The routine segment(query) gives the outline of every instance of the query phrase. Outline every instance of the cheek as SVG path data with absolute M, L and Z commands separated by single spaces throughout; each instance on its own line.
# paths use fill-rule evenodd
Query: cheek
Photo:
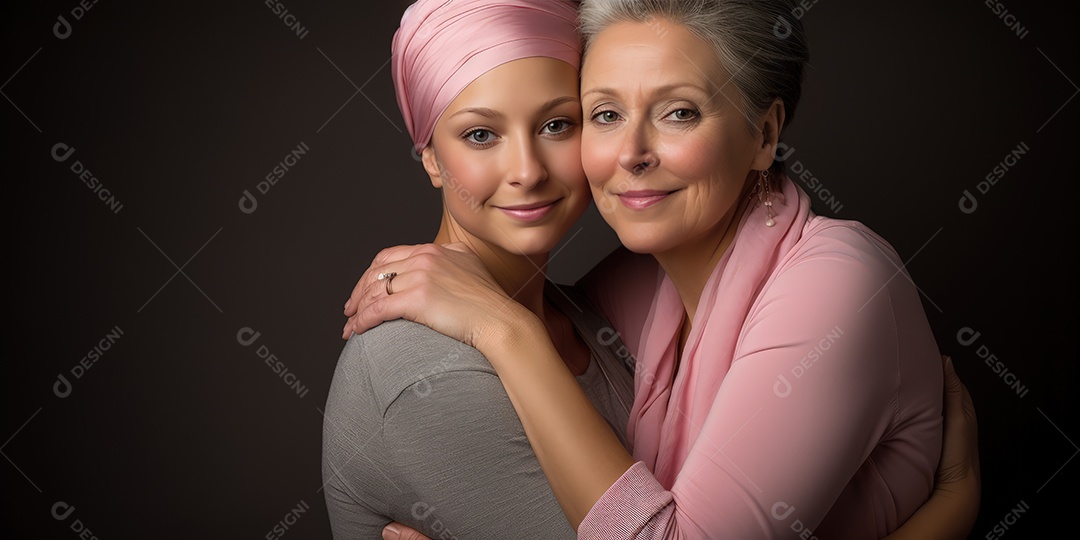
M 668 168 L 675 174 L 689 182 L 691 195 L 686 210 L 686 219 L 711 226 L 724 217 L 736 205 L 746 177 L 747 155 L 743 141 L 722 132 L 714 132 L 685 137 L 669 155 Z
M 455 152 L 444 156 L 442 161 L 443 167 L 442 173 L 444 193 L 448 201 L 458 200 L 463 197 L 451 197 L 456 193 L 465 194 L 467 199 L 483 203 L 494 193 L 498 186 L 499 180 L 496 173 L 498 169 L 494 165 L 475 153 Z
M 576 194 L 583 194 L 587 189 L 587 184 L 582 165 L 581 143 L 577 138 L 573 140 L 562 141 L 553 147 L 552 151 L 546 156 L 546 167 L 549 173 L 549 177 L 556 179 Z
M 615 175 L 615 171 L 618 166 L 618 146 L 613 137 L 603 135 L 586 131 L 583 135 L 581 149 L 581 159 L 584 171 L 594 190 L 600 189 Z
M 660 153 L 661 157 L 662 167 L 670 171 L 675 175 L 688 181 L 707 180 L 711 178 L 715 178 L 718 173 L 723 173 L 725 168 L 730 165 L 729 153 L 722 145 L 718 147 L 715 138 L 699 135 L 690 134 L 672 137 Z

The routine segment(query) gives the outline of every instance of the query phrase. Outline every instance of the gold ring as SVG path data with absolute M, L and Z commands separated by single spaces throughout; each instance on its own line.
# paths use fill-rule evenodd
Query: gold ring
M 392 283 L 392 279 L 398 274 L 395 272 L 388 272 L 384 273 L 381 273 L 377 276 L 377 280 L 386 280 L 386 291 L 388 296 L 393 294 Z

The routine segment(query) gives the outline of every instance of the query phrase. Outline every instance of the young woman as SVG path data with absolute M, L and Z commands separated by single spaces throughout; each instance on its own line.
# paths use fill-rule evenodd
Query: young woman
M 519 304 L 475 247 L 413 246 L 383 252 L 365 275 L 348 307 L 357 333 L 403 315 L 481 350 L 499 375 L 560 506 L 581 538 L 745 538 L 819 535 L 878 539 L 899 527 L 930 496 L 941 453 L 941 365 L 914 286 L 893 276 L 903 270 L 891 247 L 861 225 L 814 216 L 805 195 L 771 159 L 783 128 L 794 115 L 807 48 L 797 21 L 782 36 L 772 28 L 792 7 L 791 1 L 595 0 L 584 2 L 581 17 L 590 48 L 582 70 L 583 160 L 597 204 L 626 247 L 652 255 L 660 266 L 618 255 L 590 275 L 591 293 L 637 355 L 629 452 L 567 371 L 568 349 L 551 339 L 551 320 L 527 301 Z M 509 207 L 491 195 L 476 215 L 532 216 L 553 198 Z M 978 496 L 949 510 L 962 531 L 943 529 L 961 536 L 973 522 Z
M 435 243 L 468 246 L 493 281 L 544 322 L 545 332 L 566 361 L 563 368 L 605 417 L 599 428 L 624 435 L 633 395 L 632 374 L 617 354 L 621 341 L 592 339 L 607 325 L 573 288 L 546 286 L 542 276 L 550 252 L 591 201 L 580 157 L 581 107 L 578 92 L 580 49 L 574 2 L 545 0 L 458 1 L 419 1 L 408 10 L 395 37 L 393 73 L 399 104 L 432 185 L 443 190 L 443 214 Z M 418 324 L 398 320 L 353 337 L 342 352 L 325 408 L 323 468 L 326 498 L 335 538 L 376 538 L 391 519 L 410 524 L 437 538 L 573 538 L 574 532 L 562 514 L 495 371 L 477 350 Z M 400 282 L 390 276 L 379 283 L 386 295 Z

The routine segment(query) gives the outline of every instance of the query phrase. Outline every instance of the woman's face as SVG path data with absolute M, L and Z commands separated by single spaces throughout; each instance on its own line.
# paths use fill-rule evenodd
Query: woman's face
M 423 153 L 424 165 L 435 186 L 443 189 L 444 206 L 456 229 L 477 240 L 515 254 L 538 255 L 549 252 L 584 211 L 589 201 L 588 187 L 581 165 L 581 110 L 576 69 L 564 62 L 548 58 L 527 58 L 501 65 L 472 82 L 450 105 L 437 122 L 431 144 Z
M 733 213 L 748 181 L 772 163 L 772 148 L 748 122 L 748 112 L 712 46 L 677 24 L 655 20 L 650 24 L 626 22 L 616 24 L 597 34 L 582 67 L 581 91 L 584 114 L 582 161 L 598 208 L 626 247 L 636 252 L 657 254 L 694 242 L 709 242 L 724 235 L 726 217 Z

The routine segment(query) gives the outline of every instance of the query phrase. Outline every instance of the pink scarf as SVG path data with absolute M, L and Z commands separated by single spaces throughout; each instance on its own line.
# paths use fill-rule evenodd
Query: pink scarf
M 564 61 L 576 68 L 580 66 L 581 42 L 577 29 L 577 2 L 568 0 L 417 0 L 404 14 L 392 45 L 392 72 L 398 103 L 417 151 L 422 151 L 429 143 L 437 121 L 449 105 L 471 82 L 500 65 L 523 58 L 546 57 Z
M 805 226 L 813 217 L 809 197 L 786 176 L 779 182 L 782 191 L 774 194 L 775 227 L 766 227 L 766 209 L 759 204 L 744 213 L 734 241 L 712 273 L 704 288 L 675 380 L 671 378 L 676 364 L 675 354 L 684 305 L 670 278 L 665 276 L 655 296 L 640 346 L 635 381 L 635 397 L 628 428 L 628 436 L 633 443 L 633 457 L 647 465 L 664 488 L 671 489 L 709 413 L 732 362 L 744 324 L 763 287 L 778 265 L 800 240 Z

